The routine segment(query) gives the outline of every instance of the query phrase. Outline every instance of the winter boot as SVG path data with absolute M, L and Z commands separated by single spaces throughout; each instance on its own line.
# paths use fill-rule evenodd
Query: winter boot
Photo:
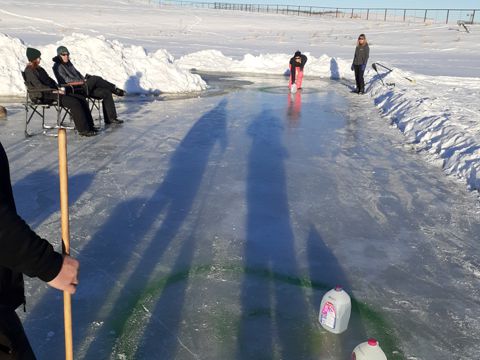
M 113 91 L 114 94 L 118 96 L 125 96 L 125 91 L 122 89 L 120 89 L 116 87 L 115 88 Z

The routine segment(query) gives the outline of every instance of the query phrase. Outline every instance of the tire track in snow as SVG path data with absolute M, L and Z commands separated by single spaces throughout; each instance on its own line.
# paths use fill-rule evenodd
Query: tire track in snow
M 185 26 L 182 32 L 187 32 L 185 33 L 192 32 L 193 28 L 199 25 L 203 20 L 202 18 L 196 15 L 193 16 L 196 18 L 196 22 L 195 22 L 192 24 Z
M 52 24 L 58 26 L 65 28 L 69 28 L 69 27 L 60 23 L 58 23 L 52 20 L 34 17 L 17 14 L 13 13 L 3 10 L 0 9 L 0 13 L 7 15 L 24 19 L 29 20 L 31 20 L 39 22 Z

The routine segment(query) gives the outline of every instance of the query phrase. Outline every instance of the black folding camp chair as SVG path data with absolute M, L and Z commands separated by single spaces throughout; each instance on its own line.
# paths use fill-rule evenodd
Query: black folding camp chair
M 57 91 L 57 99 L 45 101 L 39 100 L 31 96 L 33 92 L 34 94 L 43 93 L 51 93 L 57 90 L 56 89 L 46 88 L 42 88 L 30 89 L 27 84 L 24 71 L 21 76 L 23 77 L 26 89 L 25 108 L 26 112 L 25 119 L 25 136 L 28 137 L 34 135 L 28 132 L 28 127 L 30 123 L 35 116 L 40 117 L 42 124 L 43 134 L 51 136 L 56 136 L 56 133 L 47 130 L 57 129 L 61 127 L 72 130 L 74 127 L 71 120 L 71 114 L 68 108 L 62 107 L 60 104 L 60 95 Z M 51 108 L 53 108 L 56 112 L 56 122 L 52 124 L 46 124 L 46 110 Z M 68 115 L 69 125 L 65 124 Z
M 71 93 L 75 93 L 83 95 L 86 99 L 89 105 L 89 109 L 92 114 L 92 118 L 94 109 L 98 110 L 98 117 L 94 119 L 99 122 L 99 126 L 101 125 L 102 117 L 102 99 L 98 97 L 93 96 L 88 93 L 88 89 L 87 86 L 83 85 L 76 85 L 62 84 L 61 87 L 70 87 L 71 89 Z

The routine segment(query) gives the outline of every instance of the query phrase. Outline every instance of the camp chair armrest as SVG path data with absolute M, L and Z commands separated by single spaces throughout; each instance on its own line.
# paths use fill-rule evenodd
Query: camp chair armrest
M 85 86 L 85 83 L 81 82 L 71 82 L 73 83 L 61 84 L 60 86 L 65 88 L 65 89 L 69 88 L 71 90 L 66 90 L 66 93 L 71 94 L 79 93 L 80 94 L 84 94 L 88 93 L 88 91 Z
M 55 92 L 60 90 L 61 89 L 45 88 L 27 88 L 27 91 L 30 92 Z

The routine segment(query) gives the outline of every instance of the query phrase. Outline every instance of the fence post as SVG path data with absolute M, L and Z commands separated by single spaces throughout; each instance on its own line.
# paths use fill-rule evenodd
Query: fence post
M 386 22 L 387 14 L 387 9 L 385 9 L 384 21 Z
M 447 11 L 446 20 L 446 24 L 448 24 L 449 14 L 449 10 L 450 12 L 449 8 Z
M 366 20 L 369 20 L 369 10 L 371 9 L 367 9 L 367 15 Z
M 279 5 L 277 5 L 276 8 L 276 12 L 278 15 L 279 9 Z
M 472 13 L 471 20 L 473 26 L 474 23 L 474 19 L 476 10 L 474 9 Z
M 424 18 L 424 24 L 426 21 L 427 15 L 427 11 L 428 11 L 426 8 Z
M 310 5 L 310 8 L 309 15 L 312 16 L 312 8 Z
M 408 10 L 404 9 L 403 22 L 407 21 L 406 20 L 406 11 Z
M 336 18 L 338 18 L 338 7 L 336 10 Z
M 351 19 L 353 19 L 353 16 L 354 10 L 352 7 L 351 15 Z
M 298 6 L 298 10 L 297 14 L 299 17 L 300 13 L 300 6 Z

